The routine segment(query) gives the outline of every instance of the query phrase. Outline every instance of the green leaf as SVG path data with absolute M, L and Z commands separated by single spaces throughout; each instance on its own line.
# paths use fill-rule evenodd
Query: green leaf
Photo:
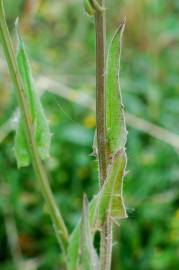
M 70 237 L 69 242 L 67 257 L 68 259 L 68 270 L 77 270 L 78 268 L 79 260 L 80 242 L 80 235 L 81 219 L 79 222 L 72 233 Z M 89 223 L 92 229 L 92 231 L 94 234 L 97 229 L 98 228 L 94 225 L 98 223 L 96 221 L 97 215 L 96 211 L 98 210 L 97 204 L 98 206 L 98 194 L 96 197 L 95 195 L 89 205 Z
M 49 150 L 51 138 L 48 122 L 45 116 L 38 93 L 36 91 L 33 80 L 30 66 L 23 41 L 19 32 L 17 22 L 16 25 L 16 29 L 18 41 L 17 62 L 21 77 L 24 87 L 25 93 L 28 103 L 31 116 L 31 119 L 33 127 L 35 139 L 39 152 L 41 159 L 45 159 L 49 157 Z M 31 160 L 27 145 L 24 129 L 24 120 L 20 111 L 20 116 L 15 138 L 15 153 L 17 161 L 18 167 L 26 166 L 30 164 Z
M 80 243 L 81 253 L 81 268 L 79 269 L 86 270 L 97 270 L 99 266 L 98 258 L 97 254 L 93 245 L 93 237 L 89 220 L 89 216 L 88 201 L 86 195 L 84 195 L 83 202 L 83 210 L 81 222 L 81 239 Z
M 106 182 L 103 186 L 101 191 L 93 198 L 89 205 L 89 223 L 91 227 L 93 235 L 94 235 L 96 231 L 101 229 L 101 227 L 104 222 L 107 215 L 113 220 L 119 219 L 123 219 L 127 217 L 127 215 L 123 199 L 123 182 L 127 160 L 127 158 L 124 149 L 119 150 L 114 156 L 110 166 L 109 165 L 108 172 Z M 80 222 L 79 222 L 72 234 L 70 238 L 68 250 L 68 270 L 74 270 L 78 269 L 78 264 L 80 245 Z
M 123 180 L 125 175 L 125 171 L 127 162 L 127 157 L 125 151 L 121 148 L 114 156 L 112 162 L 109 167 L 108 170 L 107 178 L 101 190 L 99 195 L 98 210 L 97 226 L 100 227 L 102 226 L 107 216 L 114 220 L 117 219 L 122 219 L 127 218 L 127 215 L 124 203 L 123 196 Z
M 86 12 L 89 16 L 93 16 L 95 14 L 95 10 L 90 0 L 83 0 L 84 6 Z
M 79 257 L 80 239 L 80 223 L 78 223 L 78 224 L 75 228 L 71 235 L 69 240 L 69 244 L 67 254 L 67 260 L 68 270 L 74 270 L 78 269 Z
M 111 43 L 109 48 L 106 66 L 106 110 L 107 132 L 107 137 L 108 141 L 109 153 L 112 154 L 116 153 L 119 149 L 124 148 L 126 143 L 127 138 L 127 134 L 125 120 L 120 87 L 119 73 L 120 65 L 121 46 L 122 42 L 122 36 L 125 24 L 123 21 L 119 27 L 114 36 Z
M 103 12 L 106 10 L 98 3 L 98 0 L 83 0 L 84 6 L 86 12 L 89 16 L 93 16 L 94 15 L 96 11 Z

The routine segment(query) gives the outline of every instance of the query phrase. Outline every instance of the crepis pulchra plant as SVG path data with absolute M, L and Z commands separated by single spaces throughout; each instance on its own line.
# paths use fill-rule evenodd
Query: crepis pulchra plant
M 19 120 L 16 132 L 14 149 L 17 162 L 18 168 L 32 164 L 41 189 L 42 194 L 47 205 L 55 230 L 56 235 L 63 252 L 65 264 L 68 270 L 110 270 L 111 264 L 112 240 L 112 230 L 113 224 L 127 217 L 126 209 L 123 198 L 123 182 L 127 162 L 127 158 L 125 150 L 127 135 L 124 112 L 122 101 L 119 76 L 122 39 L 123 32 L 125 25 L 125 20 L 121 23 L 113 37 L 108 49 L 107 58 L 105 54 L 105 15 L 106 9 L 104 0 L 84 0 L 85 11 L 91 16 L 95 16 L 97 43 L 97 95 L 96 103 L 102 105 L 102 107 L 97 106 L 96 114 L 97 118 L 97 130 L 93 145 L 93 151 L 99 163 L 99 178 L 103 178 L 98 192 L 89 203 L 85 194 L 83 198 L 83 204 L 82 217 L 70 236 L 60 211 L 54 199 L 42 161 L 49 157 L 49 153 L 51 138 L 50 129 L 40 99 L 34 86 L 32 74 L 24 43 L 20 33 L 17 20 L 15 26 L 18 45 L 17 52 L 14 51 L 4 12 L 3 0 L 0 0 L 0 34 L 1 42 L 7 62 L 12 80 L 15 87 L 19 105 Z M 97 253 L 93 243 L 94 237 L 97 231 L 101 231 L 101 247 L 100 254 Z

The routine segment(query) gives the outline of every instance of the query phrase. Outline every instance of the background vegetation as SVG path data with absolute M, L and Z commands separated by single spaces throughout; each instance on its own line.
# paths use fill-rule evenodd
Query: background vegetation
M 47 1 L 17 0 L 19 1 L 6 0 L 8 20 L 13 35 L 15 17 L 20 17 L 22 31 L 31 60 L 36 82 L 39 92 L 43 94 L 42 99 L 50 124 L 53 135 L 51 150 L 51 156 L 46 165 L 48 169 L 53 190 L 57 201 L 61 206 L 67 225 L 72 229 L 78 220 L 81 209 L 83 191 L 91 198 L 98 188 L 96 163 L 90 155 L 95 125 L 95 116 L 93 108 L 95 93 L 95 41 L 93 20 L 85 15 L 81 0 L 60 1 L 56 0 Z M 120 230 L 116 228 L 114 247 L 113 270 L 179 270 L 179 183 L 178 148 L 173 147 L 174 139 L 167 134 L 168 144 L 136 129 L 139 124 L 137 120 L 133 121 L 128 127 L 129 132 L 127 149 L 128 157 L 128 172 L 125 182 L 125 197 L 129 218 L 121 224 Z M 124 38 L 121 68 L 121 81 L 126 111 L 169 130 L 175 134 L 179 133 L 178 119 L 179 115 L 179 4 L 177 0 L 170 1 L 156 0 L 115 0 L 107 2 L 108 41 L 123 16 L 127 16 L 127 25 Z M 15 117 L 17 103 L 5 62 L 2 51 L 0 51 L 0 209 L 0 270 L 7 270 L 21 269 L 18 260 L 23 258 L 25 265 L 22 269 L 47 270 L 63 269 L 58 245 L 51 226 L 51 222 L 46 214 L 46 208 L 42 204 L 42 200 L 31 167 L 17 170 L 13 149 Z M 142 128 L 148 128 L 146 122 Z M 175 145 L 179 144 L 176 137 Z M 162 135 L 157 131 L 157 136 Z M 16 241 L 16 231 L 18 243 Z

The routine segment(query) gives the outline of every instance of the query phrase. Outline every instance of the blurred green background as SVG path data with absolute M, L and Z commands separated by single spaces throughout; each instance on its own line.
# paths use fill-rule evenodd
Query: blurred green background
M 82 0 L 33 0 L 5 0 L 7 17 L 15 45 L 14 24 L 15 17 L 19 16 L 24 39 L 28 50 L 37 87 L 42 96 L 42 100 L 50 125 L 53 136 L 51 150 L 51 158 L 46 163 L 50 178 L 50 183 L 70 230 L 72 230 L 80 216 L 82 196 L 85 191 L 90 199 L 98 191 L 97 170 L 96 161 L 90 156 L 95 126 L 95 113 L 92 109 L 95 96 L 95 44 L 94 23 L 92 18 L 86 16 L 82 4 Z M 136 129 L 139 124 L 137 119 L 132 119 L 133 123 L 127 126 L 129 131 L 127 148 L 128 160 L 128 171 L 124 187 L 125 197 L 129 218 L 121 223 L 120 228 L 115 228 L 114 252 L 112 270 L 179 270 L 179 150 L 172 144 L 179 145 L 179 137 L 161 133 L 158 129 L 155 136 L 162 136 L 162 141 Z M 127 24 L 124 38 L 121 68 L 121 81 L 125 108 L 127 112 L 153 123 L 175 134 L 179 132 L 179 1 L 149 0 L 107 0 L 107 23 L 108 33 L 107 38 L 109 42 L 122 17 L 127 16 Z M 0 270 L 49 270 L 64 269 L 57 242 L 31 167 L 17 170 L 13 149 L 15 114 L 17 103 L 3 54 L 0 49 L 0 211 Z M 145 122 L 142 127 L 151 131 L 151 127 Z M 22 258 L 24 262 L 23 266 L 19 263 Z M 169 144 L 164 142 L 167 137 Z

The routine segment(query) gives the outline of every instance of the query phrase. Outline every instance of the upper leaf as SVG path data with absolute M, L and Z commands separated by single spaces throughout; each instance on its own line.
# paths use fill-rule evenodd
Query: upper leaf
M 120 87 L 119 73 L 120 65 L 120 60 L 122 40 L 122 36 L 125 25 L 123 21 L 119 27 L 114 36 L 110 45 L 107 58 L 106 69 L 106 110 L 107 132 L 107 137 L 108 141 L 109 153 L 112 154 L 116 153 L 117 151 L 125 146 L 127 138 L 127 134 L 125 120 L 123 107 L 121 94 Z
M 18 30 L 18 26 L 16 22 L 16 29 L 18 41 L 17 62 L 26 97 L 28 102 L 29 109 L 31 116 L 32 125 L 34 133 L 35 140 L 39 151 L 40 157 L 45 160 L 49 155 L 49 151 L 51 136 L 48 123 L 43 110 L 39 96 L 35 89 L 30 66 L 24 44 L 20 34 Z M 15 151 L 18 167 L 27 166 L 31 160 L 27 145 L 24 129 L 24 121 L 21 112 L 20 113 L 19 121 L 16 133 L 15 142 Z

